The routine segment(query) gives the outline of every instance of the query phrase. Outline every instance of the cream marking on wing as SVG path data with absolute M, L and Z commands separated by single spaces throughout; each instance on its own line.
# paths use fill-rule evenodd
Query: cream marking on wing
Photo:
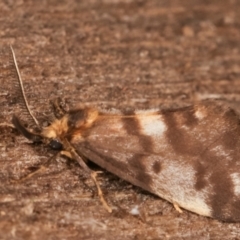
M 167 128 L 167 127 L 162 118 L 161 115 L 157 114 L 155 115 L 136 115 L 136 117 L 138 121 L 141 128 L 141 133 L 150 136 L 159 135 L 159 136 L 163 135 Z
M 195 117 L 200 120 L 201 120 L 205 117 L 205 113 L 198 109 L 198 110 L 195 111 Z
M 211 149 L 211 152 L 215 154 L 217 156 L 226 158 L 224 159 L 226 160 L 231 160 L 231 156 L 229 156 L 229 153 L 225 151 L 224 147 L 222 145 L 218 145 L 214 147 Z
M 177 203 L 181 207 L 204 216 L 211 216 L 211 209 L 207 203 L 206 200 L 208 196 L 208 192 L 212 190 L 208 188 L 201 191 L 196 191 L 194 184 L 195 182 L 195 170 L 191 166 L 183 165 L 178 161 L 174 162 L 168 161 L 166 165 L 166 161 L 162 161 L 162 168 L 161 173 L 156 176 L 153 176 L 154 182 L 152 188 L 155 189 L 155 193 L 159 194 L 163 198 L 173 203 Z
M 230 175 L 234 186 L 234 192 L 236 195 L 240 195 L 240 173 L 233 173 Z

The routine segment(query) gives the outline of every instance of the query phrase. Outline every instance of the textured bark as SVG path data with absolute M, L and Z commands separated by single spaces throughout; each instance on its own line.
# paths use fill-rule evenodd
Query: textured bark
M 44 126 L 52 117 L 49 102 L 58 97 L 65 99 L 69 108 L 78 106 L 84 103 L 102 108 L 141 109 L 185 106 L 206 98 L 215 98 L 240 111 L 240 57 L 239 53 L 240 31 L 240 1 L 185 1 L 181 0 L 163 1 L 104 0 L 80 1 L 68 0 L 67 1 L 0 1 L 0 46 L 3 51 L 0 57 L 0 202 L 0 239 L 168 239 L 237 239 L 240 234 L 240 224 L 226 224 L 185 211 L 181 215 L 167 202 L 125 182 L 104 171 L 98 178 L 109 204 L 114 207 L 114 213 L 109 214 L 101 205 L 91 180 L 86 178 L 77 163 L 58 157 L 56 161 L 52 161 L 47 170 L 19 184 L 14 184 L 10 182 L 25 176 L 57 153 L 40 145 L 33 145 L 8 125 L 14 112 L 19 114 L 17 95 L 12 86 L 8 54 L 5 50 L 10 43 L 14 47 L 30 105 L 35 115 Z M 140 215 L 131 214 L 137 205 Z

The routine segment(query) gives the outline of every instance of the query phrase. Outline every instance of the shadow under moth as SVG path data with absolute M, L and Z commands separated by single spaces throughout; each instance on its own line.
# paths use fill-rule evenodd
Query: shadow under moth
M 192 212 L 224 221 L 235 222 L 240 221 L 240 119 L 238 114 L 232 109 L 213 101 L 205 101 L 197 103 L 191 106 L 177 109 L 138 111 L 124 113 L 119 111 L 107 112 L 88 107 L 71 110 L 67 112 L 63 111 L 58 116 L 49 126 L 41 128 L 29 108 L 14 53 L 11 47 L 12 55 L 17 75 L 17 81 L 21 90 L 23 102 L 29 115 L 39 130 L 39 134 L 28 130 L 15 115 L 12 121 L 15 127 L 27 138 L 34 142 L 45 143 L 71 158 L 77 160 L 80 165 L 93 180 L 96 185 L 100 199 L 110 213 L 111 209 L 106 202 L 96 179 L 96 173 L 86 165 L 85 160 L 87 159 L 119 177 L 156 195 L 174 204 L 177 209 L 183 208 Z

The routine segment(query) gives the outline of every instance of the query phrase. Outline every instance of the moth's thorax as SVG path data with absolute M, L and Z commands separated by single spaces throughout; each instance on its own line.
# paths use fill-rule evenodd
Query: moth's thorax
M 44 128 L 42 132 L 42 135 L 47 138 L 52 139 L 56 138 L 65 134 L 68 130 L 68 119 L 67 114 L 60 119 L 56 119 L 52 124 L 47 127 Z
M 44 137 L 52 139 L 59 138 L 59 139 L 70 138 L 70 139 L 77 135 L 79 139 L 80 137 L 81 139 L 81 132 L 85 130 L 90 127 L 97 118 L 98 116 L 98 112 L 96 109 L 90 108 L 85 108 L 81 109 L 78 109 L 69 111 L 68 114 L 64 115 L 61 119 L 57 119 L 49 126 L 43 129 L 42 134 Z

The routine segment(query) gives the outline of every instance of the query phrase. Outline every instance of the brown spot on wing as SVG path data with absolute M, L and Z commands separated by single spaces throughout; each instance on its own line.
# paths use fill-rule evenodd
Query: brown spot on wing
M 195 109 L 193 108 L 187 107 L 189 108 L 184 109 L 186 110 L 182 112 L 182 116 L 184 119 L 185 120 L 183 124 L 185 124 L 185 125 L 190 127 L 193 126 L 197 125 L 199 122 L 200 121 L 196 118 L 195 113 Z
M 133 135 L 137 137 L 138 137 L 139 143 L 144 150 L 144 151 L 148 153 L 152 153 L 153 151 L 153 143 L 151 137 L 145 135 L 141 133 L 141 127 L 137 118 L 137 115 L 130 114 L 134 116 L 128 118 L 123 117 L 122 120 L 124 127 L 128 135 L 131 135 L 129 136 L 130 138 L 132 134 Z
M 162 169 L 161 164 L 159 161 L 155 161 L 152 167 L 152 170 L 155 171 L 153 172 L 157 174 L 161 172 L 161 167 Z
M 223 132 L 222 141 L 223 146 L 227 149 L 231 149 L 230 150 L 235 148 L 238 143 L 238 140 L 240 136 L 240 132 L 238 131 L 235 130 L 237 129 L 233 129 L 231 130 L 224 133 Z
M 208 178 L 212 170 L 213 172 L 215 168 L 215 164 L 218 164 L 219 159 L 217 158 L 212 154 L 209 151 L 218 144 L 219 140 L 221 140 L 221 135 L 219 138 L 215 140 L 212 144 L 206 147 L 197 157 L 197 161 L 194 161 L 194 167 L 196 171 L 196 175 L 195 173 L 196 179 L 195 188 L 200 191 L 201 190 L 209 183 L 207 178 Z
M 170 144 L 175 152 L 179 154 L 190 155 L 195 156 L 199 154 L 203 151 L 204 147 L 200 141 L 196 140 L 196 138 L 195 137 L 191 135 L 191 130 L 187 131 L 179 126 L 178 121 L 178 117 L 189 116 L 192 114 L 185 112 L 182 115 L 182 112 L 176 111 L 168 111 L 170 112 L 165 112 L 163 115 L 165 122 L 167 126 L 166 136 L 168 139 L 169 144 Z M 187 108 L 182 110 L 183 111 L 188 111 L 192 112 L 191 108 Z M 185 123 L 188 122 L 191 126 L 190 122 L 194 122 L 193 120 L 189 120 L 189 123 L 187 119 L 186 118 Z
M 200 191 L 201 190 L 205 187 L 206 187 L 208 183 L 206 179 L 205 179 L 207 171 L 207 167 L 203 165 L 200 161 L 196 161 L 195 167 L 196 173 L 196 181 L 195 186 L 196 190 Z
M 233 185 L 229 174 L 226 174 L 226 170 L 224 169 L 219 170 L 221 171 L 213 171 L 210 178 L 210 182 L 213 186 L 213 194 L 211 198 L 211 204 L 213 212 L 213 217 L 227 221 L 232 221 L 233 219 L 233 214 L 230 210 L 230 208 L 228 212 L 227 208 L 229 208 L 232 201 L 232 199 L 234 195 L 233 189 Z M 240 219 L 240 216 L 238 216 L 238 219 Z
M 132 111 L 131 113 L 127 113 L 132 115 L 134 116 L 133 117 L 125 118 L 123 116 L 122 120 L 125 130 L 131 139 L 131 135 L 136 136 L 138 139 L 140 145 L 146 154 L 153 153 L 153 145 L 152 138 L 141 133 L 141 127 L 137 118 L 142 116 L 134 115 L 132 114 L 134 114 Z M 147 173 L 147 169 L 144 162 L 144 154 L 135 153 L 132 158 L 131 157 L 128 161 L 129 165 L 130 166 L 135 170 L 136 174 L 136 178 L 139 182 L 143 181 L 149 188 L 152 182 L 152 177 Z
M 133 157 L 128 160 L 129 164 L 129 168 L 130 167 L 135 170 L 134 171 L 136 175 L 136 179 L 140 182 L 142 182 L 148 186 L 151 186 L 152 182 L 152 176 L 147 173 L 147 167 L 145 166 L 144 159 L 145 155 L 141 154 L 134 154 Z
M 234 170 L 236 165 L 234 161 L 226 161 L 226 156 L 217 155 L 217 153 L 211 152 L 211 149 L 219 144 L 223 140 L 220 138 L 205 151 L 199 158 L 198 165 L 195 166 L 197 179 L 195 186 L 197 190 L 203 190 L 206 185 L 211 186 L 211 191 L 208 191 L 208 196 L 207 203 L 211 206 L 212 212 L 212 217 L 225 221 L 233 221 L 240 220 L 240 215 L 237 216 L 235 212 L 233 210 L 232 207 L 234 196 L 234 188 L 232 180 L 230 176 L 232 170 Z M 240 209 L 237 212 L 239 213 Z
M 233 109 L 227 109 L 227 110 L 224 114 L 224 116 L 223 116 L 226 123 L 225 125 L 227 129 L 228 130 L 224 132 L 222 138 L 222 145 L 228 149 L 233 149 L 237 146 L 240 135 L 240 127 L 239 129 L 240 124 L 239 117 Z
M 235 111 L 233 109 L 229 108 L 226 110 L 225 110 L 224 114 L 224 118 L 229 122 L 230 120 L 231 124 L 233 124 L 239 123 L 239 117 Z
M 234 199 L 231 204 L 230 213 L 231 211 L 231 219 L 228 220 L 231 222 L 239 222 L 240 220 L 240 199 Z

